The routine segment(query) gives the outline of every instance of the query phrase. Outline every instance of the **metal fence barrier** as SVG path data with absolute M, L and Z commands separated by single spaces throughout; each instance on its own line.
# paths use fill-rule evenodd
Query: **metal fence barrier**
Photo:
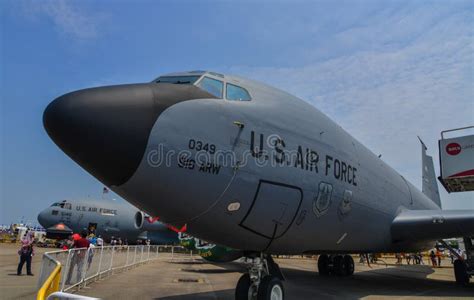
M 60 262 L 54 259 L 46 252 L 43 257 L 41 270 L 40 277 L 40 288 L 38 291 L 37 299 L 44 299 L 50 294 L 54 292 L 59 290 L 59 286 L 61 277 L 61 272 L 62 266 Z
M 57 291 L 65 292 L 75 289 L 77 290 L 83 287 L 91 281 L 111 275 L 116 271 L 132 267 L 156 259 L 193 259 L 192 253 L 180 246 L 146 245 L 136 245 L 132 246 L 113 246 L 95 247 L 46 252 L 43 256 L 38 285 L 39 291 L 36 299 L 45 299 L 50 294 Z

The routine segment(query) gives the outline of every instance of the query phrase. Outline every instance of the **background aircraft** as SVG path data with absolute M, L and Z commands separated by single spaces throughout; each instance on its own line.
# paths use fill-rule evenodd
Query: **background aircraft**
M 119 202 L 112 200 L 101 200 L 85 199 L 83 200 L 64 200 L 60 202 L 55 202 L 49 207 L 43 210 L 38 216 L 38 221 L 43 227 L 47 229 L 47 236 L 58 238 L 67 238 L 71 231 L 76 233 L 80 232 L 84 229 L 95 232 L 96 236 L 101 235 L 105 240 L 109 240 L 113 237 L 128 241 L 128 243 L 134 243 L 139 239 L 144 240 L 149 238 L 152 244 L 169 244 L 178 242 L 178 238 L 177 233 L 164 224 L 148 216 L 138 209 L 125 202 Z
M 438 239 L 464 236 L 468 246 L 474 233 L 474 210 L 442 211 L 435 177 L 428 177 L 423 180 L 423 193 L 321 112 L 306 102 L 278 89 L 247 79 L 204 71 L 166 74 L 149 83 L 92 88 L 74 92 L 59 97 L 48 106 L 44 114 L 44 125 L 51 138 L 63 151 L 90 173 L 125 199 L 152 215 L 159 215 L 164 222 L 180 226 L 187 224 L 188 232 L 199 238 L 244 251 L 249 270 L 237 282 L 236 299 L 284 299 L 283 276 L 269 254 L 319 253 L 319 274 L 351 275 L 355 268 L 351 253 L 418 251 L 431 248 Z M 467 261 L 457 260 L 455 264 L 457 282 L 467 283 L 474 264 L 469 253 Z M 433 168 L 424 164 L 423 169 Z

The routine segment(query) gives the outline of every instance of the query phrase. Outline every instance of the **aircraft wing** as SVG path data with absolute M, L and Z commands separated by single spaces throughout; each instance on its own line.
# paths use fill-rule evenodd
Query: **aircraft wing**
M 392 238 L 395 241 L 409 240 L 413 241 L 436 240 L 457 237 L 470 237 L 474 236 L 474 210 L 406 210 L 397 215 L 393 221 L 391 228 Z

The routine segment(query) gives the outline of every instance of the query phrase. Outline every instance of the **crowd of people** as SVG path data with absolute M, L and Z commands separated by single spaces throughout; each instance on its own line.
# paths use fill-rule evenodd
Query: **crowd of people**
M 83 230 L 80 234 L 73 234 L 69 239 L 65 241 L 62 247 L 65 250 L 72 249 L 76 249 L 72 254 L 70 261 L 65 284 L 69 286 L 75 269 L 76 271 L 76 280 L 80 280 L 82 278 L 83 272 L 89 269 L 92 263 L 95 254 L 94 249 L 96 247 L 101 247 L 106 245 L 101 235 L 96 236 L 93 232 L 88 232 L 87 230 Z M 128 245 L 128 240 L 126 239 L 122 240 L 120 237 L 116 238 L 112 236 L 110 240 L 110 246 L 114 246 L 116 250 L 125 249 Z M 150 245 L 150 240 L 146 240 L 145 243 L 138 239 L 137 244 Z M 87 268 L 85 268 L 84 263 L 87 263 Z M 84 261 L 87 256 L 87 262 Z
M 395 253 L 396 264 L 402 265 L 405 260 L 407 265 L 425 265 L 422 253 Z M 445 256 L 444 252 L 439 249 L 435 248 L 429 252 L 428 257 L 432 267 L 441 267 L 443 258 Z M 370 268 L 370 263 L 377 263 L 378 258 L 376 254 L 370 253 L 368 254 L 360 254 L 360 263 L 367 263 Z M 465 256 L 464 252 L 460 249 L 456 249 L 457 255 L 464 258 Z M 451 260 L 452 265 L 456 259 L 456 255 L 450 253 L 449 256 Z
M 66 280 L 66 284 L 70 284 L 74 269 L 76 269 L 77 279 L 82 278 L 83 266 L 84 260 L 87 255 L 88 259 L 87 264 L 89 269 L 94 255 L 94 248 L 105 246 L 104 240 L 100 235 L 96 236 L 94 232 L 90 232 L 83 230 L 80 234 L 76 233 L 72 235 L 67 239 L 62 242 L 60 247 L 64 250 L 76 249 L 71 257 L 70 263 Z M 32 231 L 27 231 L 21 239 L 18 254 L 20 259 L 17 270 L 17 275 L 22 275 L 23 266 L 26 264 L 27 275 L 32 276 L 31 265 L 34 254 L 34 235 Z M 404 259 L 407 265 L 425 265 L 422 253 L 395 253 L 396 264 L 402 265 Z M 432 267 L 441 267 L 442 260 L 444 253 L 436 248 L 428 253 Z M 360 254 L 360 263 L 368 262 L 369 268 L 371 263 L 377 263 L 378 257 L 376 254 L 370 253 L 368 254 Z M 110 246 L 114 246 L 120 248 L 128 246 L 127 239 L 122 240 L 120 237 L 116 238 L 112 236 L 110 240 Z M 146 240 L 137 240 L 137 245 L 150 245 L 150 239 Z M 464 257 L 463 250 L 457 249 L 457 256 Z M 450 253 L 451 262 L 453 265 L 456 255 Z
M 88 269 L 92 262 L 94 254 L 93 248 L 107 245 L 101 235 L 96 236 L 94 232 L 89 232 L 85 229 L 80 233 L 72 234 L 68 239 L 61 241 L 60 248 L 64 250 L 77 249 L 71 257 L 70 265 L 66 280 L 66 284 L 70 284 L 71 278 L 75 268 L 76 270 L 77 278 L 81 278 L 83 269 L 82 265 L 86 256 L 88 257 Z M 20 241 L 20 247 L 18 251 L 19 258 L 19 262 L 17 270 L 17 275 L 21 276 L 25 263 L 27 275 L 32 276 L 34 275 L 31 269 L 32 260 L 35 253 L 34 250 L 35 240 L 33 231 L 26 231 Z M 126 239 L 111 237 L 109 246 L 115 246 L 120 248 L 128 246 L 128 240 Z M 137 240 L 137 244 L 142 245 L 150 245 L 150 239 L 146 240 Z M 88 251 L 90 255 L 86 255 Z
M 397 253 L 395 254 L 396 260 L 397 258 L 396 264 L 403 264 L 403 259 L 405 259 L 407 265 L 413 264 L 414 265 L 424 265 L 423 256 L 421 253 Z
M 97 247 L 106 246 L 105 242 L 101 235 L 96 236 L 93 232 L 88 232 L 85 230 L 83 231 L 86 232 L 86 238 L 89 242 L 92 247 L 97 246 Z M 64 250 L 75 248 L 74 243 L 75 241 L 81 238 L 81 234 L 75 233 L 69 237 L 69 239 L 62 241 L 61 245 L 60 247 Z M 129 244 L 128 240 L 120 237 L 116 237 L 112 236 L 109 241 L 108 245 L 113 246 L 128 246 Z M 150 245 L 151 241 L 149 239 L 145 240 L 139 240 L 135 241 L 137 245 Z
M 61 241 L 60 246 L 61 249 L 66 250 L 77 248 L 76 245 L 76 241 L 77 241 L 83 238 L 87 240 L 89 243 L 88 248 L 90 244 L 91 245 L 95 246 L 99 246 L 99 247 L 104 245 L 104 241 L 100 235 L 98 236 L 94 236 L 96 235 L 92 233 L 88 233 L 85 229 L 80 234 L 78 233 L 72 234 L 68 239 Z M 85 234 L 84 238 L 81 236 Z

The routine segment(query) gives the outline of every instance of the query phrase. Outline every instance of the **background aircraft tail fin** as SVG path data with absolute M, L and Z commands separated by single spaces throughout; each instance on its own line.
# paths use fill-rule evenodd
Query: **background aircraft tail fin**
M 425 145 L 422 140 L 418 137 L 421 143 L 422 149 L 422 192 L 429 198 L 434 202 L 441 208 L 441 201 L 438 188 L 436 176 L 432 157 L 426 154 L 427 147 Z

